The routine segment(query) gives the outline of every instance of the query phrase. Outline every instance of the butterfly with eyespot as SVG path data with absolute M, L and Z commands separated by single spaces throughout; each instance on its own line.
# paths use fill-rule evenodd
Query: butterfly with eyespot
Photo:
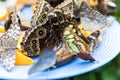
M 39 27 L 44 24 L 46 24 L 46 23 L 48 20 L 48 15 L 53 9 L 53 7 L 48 4 L 49 3 L 44 0 L 38 0 L 36 3 L 36 8 L 34 12 L 34 14 L 31 21 L 31 27 Z M 30 28 L 26 31 L 25 36 L 23 39 L 24 43 L 26 41 L 29 36 L 31 32 L 34 32 L 32 30 L 34 29 Z M 54 14 L 53 13 L 53 15 L 54 15 Z M 50 17 L 50 16 L 49 15 L 49 17 Z
M 44 19 L 42 20 L 46 23 L 42 24 L 41 22 L 37 21 L 35 22 L 40 22 L 37 24 L 34 25 L 36 26 L 30 25 L 32 26 L 34 26 L 29 29 L 29 30 L 25 32 L 25 37 L 23 38 L 22 47 L 23 51 L 24 51 L 28 52 L 28 56 L 35 56 L 40 54 L 40 50 L 41 50 L 45 47 L 53 44 L 55 47 L 55 45 L 59 45 L 61 40 L 61 36 L 62 36 L 61 34 L 63 31 L 65 23 L 64 18 L 65 18 L 63 14 L 62 15 L 62 10 L 58 9 L 54 9 L 53 11 L 53 7 L 51 10 L 52 5 L 51 7 L 50 4 L 44 0 L 37 6 L 35 13 L 36 14 L 40 13 L 41 12 L 41 15 L 40 15 L 41 17 L 43 13 L 44 14 L 48 17 L 45 17 L 48 19 Z M 36 18 L 37 19 L 38 16 L 34 15 L 32 20 L 34 23 Z M 43 11 L 46 10 L 47 9 L 47 11 L 51 11 L 49 12 Z M 39 10 L 37 9 L 43 10 L 41 11 L 37 11 Z M 39 1 L 38 2 L 39 4 Z M 46 6 L 47 5 L 49 6 Z M 41 7 L 42 6 L 44 7 Z
M 46 54 L 41 52 L 45 49 L 48 48 L 52 50 L 57 47 L 58 48 L 61 44 L 61 33 L 64 27 L 64 26 L 61 25 L 64 24 L 64 15 L 60 13 L 62 13 L 62 11 L 60 10 L 53 10 L 55 11 L 51 11 L 47 16 L 48 16 L 48 19 L 45 24 L 41 24 L 41 26 L 37 25 L 35 27 L 31 27 L 31 29 L 26 32 L 25 35 L 27 35 L 28 37 L 25 36 L 25 38 L 23 38 L 22 46 L 22 50 L 27 52 L 28 54 L 28 56 L 35 56 L 40 55 L 40 59 L 38 63 L 35 64 L 37 65 L 42 67 L 38 68 L 40 67 L 34 68 L 35 67 L 31 68 L 31 69 L 29 73 L 30 75 L 31 73 L 32 72 L 36 71 L 37 68 L 39 71 L 45 69 L 50 68 L 48 67 L 54 66 L 54 65 L 56 62 L 56 58 L 55 53 L 54 53 L 50 55 L 54 57 L 47 57 L 47 58 L 45 57 L 49 55 Z M 44 64 L 41 66 L 41 65 L 44 61 Z M 47 60 L 47 64 L 46 62 Z M 52 60 L 52 64 L 51 62 Z M 47 67 L 44 67 L 45 66 Z
M 7 31 L 8 32 L 6 32 L 1 36 L 0 37 L 0 48 L 2 48 L 2 50 L 0 52 L 0 62 L 2 62 L 2 64 L 8 71 L 12 69 L 14 67 L 16 55 L 16 52 L 18 40 L 20 33 L 20 20 L 17 14 L 17 11 L 14 9 L 12 13 L 10 14 L 11 18 L 10 19 L 11 23 L 7 26 L 11 26 L 10 27 Z

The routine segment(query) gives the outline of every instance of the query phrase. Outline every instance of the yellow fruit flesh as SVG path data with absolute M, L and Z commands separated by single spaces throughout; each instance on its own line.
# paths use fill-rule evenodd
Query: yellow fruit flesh
M 79 24 L 78 27 L 80 30 L 80 31 L 83 35 L 83 36 L 87 37 L 92 33 L 94 32 L 92 31 L 87 31 L 82 29 L 82 24 Z
M 17 49 L 16 52 L 16 60 L 15 64 L 17 65 L 24 66 L 34 64 L 34 60 L 33 60 L 30 58 L 22 54 L 28 54 L 25 52 L 20 51 L 22 50 Z
M 0 33 L 6 32 L 5 28 L 1 26 L 0 27 Z
M 0 11 L 0 22 L 6 20 L 6 19 L 8 15 L 7 9 L 6 11 Z
M 30 58 L 27 56 L 27 52 L 22 52 L 21 49 L 22 36 L 20 36 L 18 40 L 18 44 L 17 45 L 18 49 L 16 51 L 16 63 L 14 64 L 23 66 L 27 65 L 30 65 L 34 63 L 34 60 Z

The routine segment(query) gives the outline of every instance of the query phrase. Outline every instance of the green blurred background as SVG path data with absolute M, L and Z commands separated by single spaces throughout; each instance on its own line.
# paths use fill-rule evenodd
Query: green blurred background
M 100 68 L 98 68 L 98 69 L 88 73 L 84 74 L 69 78 L 63 80 L 120 80 L 120 54 L 110 62 Z M 118 22 L 120 22 L 120 0 L 111 0 L 117 4 L 117 6 L 116 13 L 114 14 L 112 15 L 115 16 Z

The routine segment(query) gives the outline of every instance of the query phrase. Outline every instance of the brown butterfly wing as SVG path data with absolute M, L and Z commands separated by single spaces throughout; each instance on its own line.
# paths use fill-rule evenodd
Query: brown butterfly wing
M 53 8 L 47 1 L 43 0 L 38 0 L 36 3 L 36 8 L 34 12 L 34 14 L 31 21 L 31 24 L 34 28 L 36 25 L 40 25 L 38 26 L 45 24 L 46 23 L 48 19 L 47 15 L 53 10 Z M 44 14 L 46 17 L 47 18 L 43 18 Z

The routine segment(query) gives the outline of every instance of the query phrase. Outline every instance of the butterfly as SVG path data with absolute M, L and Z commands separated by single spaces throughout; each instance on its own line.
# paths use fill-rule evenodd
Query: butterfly
M 44 47 L 52 45 L 56 45 L 55 46 L 60 44 L 62 34 L 61 36 L 61 34 L 63 31 L 65 24 L 64 25 L 65 21 L 65 18 L 63 14 L 62 15 L 62 10 L 60 9 L 53 9 L 51 5 L 50 7 L 50 4 L 44 0 L 41 2 L 38 1 L 37 3 L 37 7 L 36 10 L 34 14 L 35 14 L 32 19 L 32 21 L 36 23 L 39 22 L 40 23 L 34 25 L 33 23 L 33 26 L 31 22 L 31 25 L 32 27 L 28 30 L 25 32 L 25 37 L 23 37 L 22 48 L 22 50 L 28 52 L 28 56 L 35 56 L 40 54 L 40 49 L 41 51 Z M 42 17 L 43 23 L 45 20 L 45 23 L 44 24 L 40 22 L 39 21 L 40 21 L 40 18 L 37 22 L 37 20 L 34 20 L 39 18 L 40 15 Z M 43 17 L 45 17 L 41 15 L 44 14 L 45 14 L 46 18 L 44 20 Z M 48 12 L 44 11 L 47 9 Z M 39 17 L 37 14 L 39 13 Z M 38 4 L 39 2 L 39 6 Z
M 47 13 L 43 11 L 41 11 L 41 15 L 40 16 L 43 14 L 46 14 L 47 18 L 46 20 L 45 18 L 45 22 L 43 25 L 40 21 L 39 24 L 34 24 L 36 25 L 32 27 L 27 31 L 25 33 L 25 37 L 23 39 L 22 46 L 22 50 L 27 52 L 28 54 L 28 56 L 35 56 L 40 55 L 39 61 L 30 69 L 29 74 L 33 73 L 34 72 L 43 70 L 48 68 L 52 66 L 56 63 L 56 56 L 54 52 L 53 52 L 56 47 L 57 49 L 60 45 L 61 35 L 60 37 L 60 32 L 62 29 L 62 24 L 64 24 L 64 17 L 61 13 L 61 10 L 52 10 L 51 12 Z M 45 6 L 40 10 L 44 10 L 46 7 L 49 11 L 49 7 L 48 7 L 44 5 L 48 5 L 48 3 L 44 1 L 40 4 L 46 3 L 42 6 Z M 52 51 L 47 52 L 46 48 L 50 49 Z M 37 16 L 34 16 L 33 19 L 37 18 Z M 39 11 L 36 12 L 39 13 Z M 48 53 L 50 52 L 51 52 L 52 53 Z M 43 63 L 44 61 L 44 65 Z M 37 23 L 37 20 L 36 21 Z M 46 51 L 43 51 L 44 50 Z
M 14 67 L 15 60 L 16 56 L 16 52 L 18 40 L 20 33 L 20 25 L 19 21 L 20 21 L 19 17 L 18 17 L 16 9 L 14 9 L 10 16 L 11 18 L 10 19 L 11 23 L 7 26 L 11 26 L 10 27 L 7 31 L 8 32 L 6 32 L 1 36 L 0 37 L 0 48 L 4 49 L 0 51 L 0 60 L 5 68 L 9 71 L 10 70 Z

